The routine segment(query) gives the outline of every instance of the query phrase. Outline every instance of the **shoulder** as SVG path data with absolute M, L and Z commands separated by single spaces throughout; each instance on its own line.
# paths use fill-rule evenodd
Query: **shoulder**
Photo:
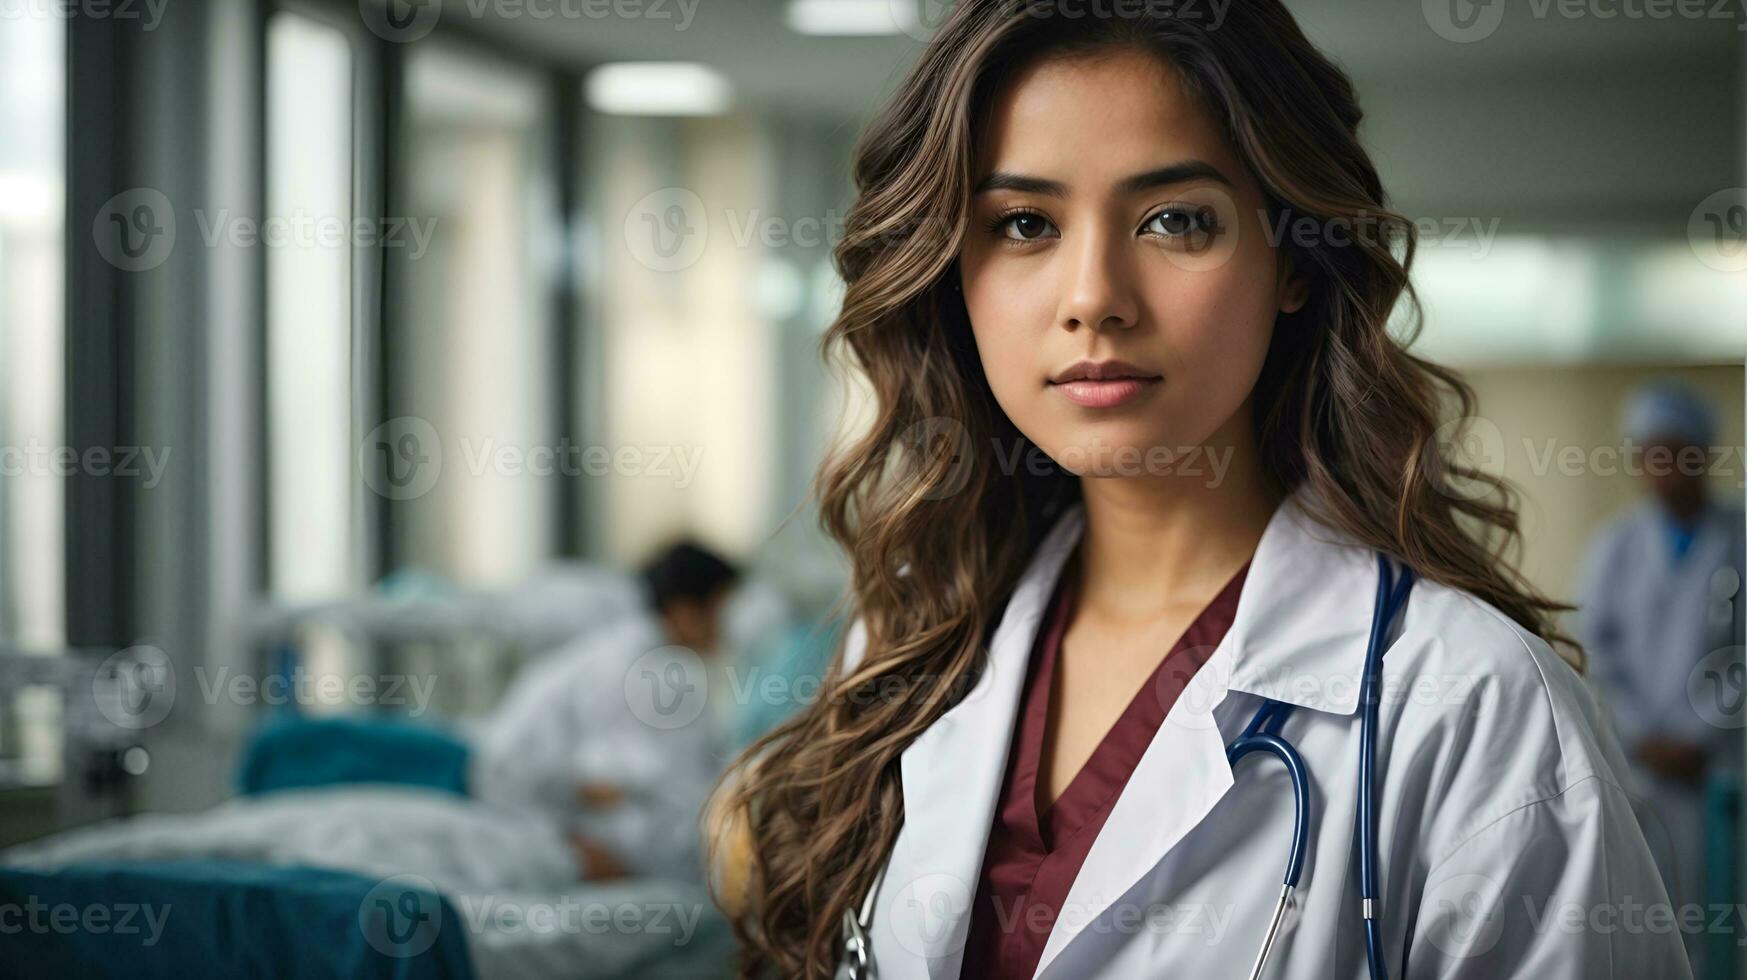
M 1385 674 L 1396 681 L 1399 703 L 1392 756 L 1407 751 L 1439 786 L 1430 828 L 1442 849 L 1452 849 L 1499 820 L 1596 794 L 1627 802 L 1628 779 L 1624 757 L 1586 680 L 1545 641 L 1490 604 L 1462 590 L 1423 580 L 1415 586 L 1401 636 L 1385 656 Z

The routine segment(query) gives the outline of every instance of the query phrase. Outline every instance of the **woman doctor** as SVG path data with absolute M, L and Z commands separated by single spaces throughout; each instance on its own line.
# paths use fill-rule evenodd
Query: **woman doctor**
M 847 348 L 874 395 L 872 428 L 826 463 L 817 481 L 823 523 L 852 561 L 853 628 L 818 700 L 749 749 L 724 783 L 711 823 L 720 897 L 745 945 L 744 976 L 819 977 L 864 963 L 877 978 L 1246 977 L 1269 932 L 1296 817 L 1288 770 L 1271 759 L 1228 761 L 1226 749 L 1268 697 L 1294 709 L 1280 727 L 1308 770 L 1310 812 L 1304 869 L 1262 975 L 1319 979 L 1367 976 L 1366 913 L 1380 920 L 1380 964 L 1393 977 L 1688 977 L 1679 930 L 1700 927 L 1671 909 L 1623 786 L 1624 763 L 1550 617 L 1558 609 L 1498 559 L 1518 525 L 1505 489 L 1439 455 L 1440 408 L 1470 409 L 1471 393 L 1454 374 L 1411 356 L 1384 326 L 1407 289 L 1412 223 L 1386 209 L 1377 173 L 1355 134 L 1361 117 L 1349 79 L 1311 46 L 1278 0 L 1213 7 L 961 0 L 862 140 L 854 162 L 858 196 L 835 256 L 848 290 L 827 342 Z M 1355 831 L 1361 734 L 1359 689 L 1381 554 L 1418 574 L 1403 615 L 1388 635 L 1375 743 L 1378 894 L 1360 902 Z M 846 910 L 867 935 L 846 946 Z

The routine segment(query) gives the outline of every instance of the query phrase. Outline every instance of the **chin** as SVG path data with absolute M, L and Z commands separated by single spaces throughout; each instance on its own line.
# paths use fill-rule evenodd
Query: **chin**
M 1147 475 L 1168 467 L 1171 459 L 1170 443 L 1154 437 L 1108 431 L 1102 431 L 1059 442 L 1050 452 L 1051 458 L 1069 472 L 1082 477 L 1103 478 Z

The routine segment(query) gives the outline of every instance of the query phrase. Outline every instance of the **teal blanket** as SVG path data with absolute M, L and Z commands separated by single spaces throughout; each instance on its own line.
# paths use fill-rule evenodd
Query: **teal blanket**
M 238 776 L 238 791 L 247 795 L 279 790 L 349 783 L 378 783 L 424 786 L 468 796 L 466 775 L 470 747 L 443 728 L 387 718 L 361 717 L 306 718 L 293 716 L 270 721 L 259 728 L 246 748 Z
M 49 872 L 0 867 L 0 977 L 190 980 L 211 977 L 288 978 L 384 978 L 388 980 L 473 980 L 464 926 L 449 903 L 418 878 L 373 879 L 342 871 L 214 860 L 72 865 Z

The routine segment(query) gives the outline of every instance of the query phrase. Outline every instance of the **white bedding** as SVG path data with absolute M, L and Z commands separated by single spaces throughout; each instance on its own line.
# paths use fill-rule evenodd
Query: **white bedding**
M 576 879 L 572 855 L 556 825 L 533 813 L 503 809 L 451 794 L 415 788 L 355 785 L 280 792 L 232 800 L 199 814 L 145 815 L 108 822 L 0 851 L 0 864 L 47 868 L 75 862 L 220 858 L 335 868 L 381 878 L 404 874 L 421 875 L 450 900 L 468 933 L 468 944 L 478 978 L 718 977 L 728 975 L 731 946 L 724 925 L 699 884 L 649 879 L 593 884 Z

